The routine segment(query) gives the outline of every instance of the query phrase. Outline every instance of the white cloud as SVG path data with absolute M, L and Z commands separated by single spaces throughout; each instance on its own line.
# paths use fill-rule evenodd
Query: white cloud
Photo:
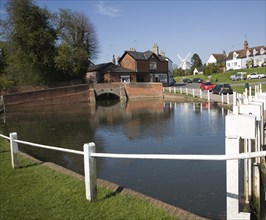
M 113 7 L 106 5 L 105 3 L 101 1 L 101 3 L 100 1 L 97 5 L 97 13 L 107 16 L 114 17 L 122 16 L 121 15 L 119 10 Z

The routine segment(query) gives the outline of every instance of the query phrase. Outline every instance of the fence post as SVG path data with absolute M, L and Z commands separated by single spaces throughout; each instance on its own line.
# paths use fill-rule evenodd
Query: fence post
M 227 93 L 227 104 L 230 104 L 229 95 L 229 93 Z
M 195 96 L 195 91 L 196 90 L 192 89 L 193 99 Z
M 96 148 L 94 143 L 92 141 L 91 143 L 85 144 L 83 145 L 84 155 L 84 169 L 85 181 L 86 199 L 90 201 L 92 201 L 96 199 L 97 197 L 97 186 L 96 167 L 96 159 L 91 156 L 91 153 L 95 153 L 96 152 Z
M 11 156 L 11 160 L 13 169 L 18 168 L 19 166 L 18 151 L 18 143 L 15 142 L 16 139 L 17 141 L 17 133 L 15 132 L 11 133 L 10 134 L 10 144 Z
M 207 91 L 208 103 L 210 102 L 210 91 L 208 89 Z

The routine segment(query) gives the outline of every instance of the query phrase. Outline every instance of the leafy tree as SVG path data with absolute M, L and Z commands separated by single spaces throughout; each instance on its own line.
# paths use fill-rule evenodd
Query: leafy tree
M 71 47 L 72 46 L 65 44 L 63 44 L 59 46 L 57 55 L 55 58 L 55 64 L 57 69 L 61 71 L 61 75 L 64 80 L 68 80 L 81 77 L 86 72 L 88 61 L 88 56 L 85 50 L 81 48 L 77 48 Z
M 189 69 L 184 70 L 180 68 L 175 68 L 173 71 L 173 73 L 174 77 L 179 76 L 187 76 L 192 74 L 192 71 Z
M 198 67 L 201 67 L 202 66 L 202 62 L 198 54 L 195 53 L 191 58 L 191 69 L 193 70 Z
M 20 85 L 27 84 L 37 84 L 42 83 L 50 79 L 53 72 L 53 61 L 55 54 L 55 44 L 56 34 L 50 23 L 48 15 L 49 15 L 48 11 L 37 6 L 30 0 L 9 0 L 7 3 L 7 7 L 8 17 L 4 27 L 6 31 L 6 38 L 9 42 L 9 49 L 7 53 L 7 74 L 15 83 Z
M 78 77 L 85 73 L 86 69 L 88 65 L 88 60 L 91 60 L 97 57 L 98 53 L 98 42 L 95 29 L 93 25 L 90 21 L 88 17 L 81 13 L 70 11 L 72 10 L 61 9 L 58 15 L 55 16 L 55 24 L 59 39 L 58 53 L 55 59 L 57 69 L 72 77 Z
M 214 64 L 216 63 L 210 63 L 212 64 L 208 64 L 204 69 L 204 75 L 211 75 L 217 73 L 221 72 L 220 71 L 220 65 Z
M 90 21 L 84 14 L 67 10 L 61 10 L 57 13 L 53 14 L 46 9 L 41 8 L 36 5 L 33 0 L 7 0 L 6 6 L 8 15 L 6 20 L 0 20 L 0 42 L 5 44 L 4 56 L 0 56 L 1 74 L 5 73 L 7 78 L 13 81 L 15 85 L 41 84 L 53 81 L 62 81 L 80 77 L 86 73 L 86 69 L 88 65 L 88 61 L 97 57 L 99 47 L 95 29 L 93 25 Z

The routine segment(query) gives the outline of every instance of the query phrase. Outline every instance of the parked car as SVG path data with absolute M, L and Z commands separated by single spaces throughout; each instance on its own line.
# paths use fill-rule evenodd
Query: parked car
M 220 94 L 218 95 L 224 94 L 228 94 L 226 93 L 232 94 L 233 92 L 233 91 L 230 85 L 228 84 L 216 84 L 212 91 L 213 94 Z
M 265 74 L 262 74 L 255 72 L 253 73 L 252 73 L 248 75 L 247 76 L 248 79 L 256 79 L 265 78 L 266 76 Z
M 183 83 L 192 83 L 192 80 L 187 78 L 184 78 L 183 81 Z
M 192 82 L 193 80 L 193 83 L 202 83 L 204 80 L 200 78 L 193 78 Z
M 216 86 L 210 82 L 204 82 L 200 85 L 200 89 L 204 90 L 208 91 L 206 90 L 212 91 L 212 89 Z
M 169 81 L 169 86 L 172 86 L 176 85 L 176 80 L 172 78 L 170 78 Z
M 244 78 L 245 77 L 241 74 L 235 74 L 230 76 L 230 80 L 234 81 L 237 80 L 243 80 Z

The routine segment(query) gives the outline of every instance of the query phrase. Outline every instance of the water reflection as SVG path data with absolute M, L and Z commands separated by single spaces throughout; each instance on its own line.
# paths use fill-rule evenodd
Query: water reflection
M 6 124 L 3 128 L 5 135 L 15 130 L 18 134 L 19 139 L 49 145 L 81 150 L 84 143 L 95 142 L 98 152 L 126 153 L 175 154 L 224 154 L 224 116 L 227 112 L 211 103 L 184 103 L 166 102 L 162 100 L 144 100 L 140 101 L 100 103 L 92 106 L 87 103 L 34 107 L 8 107 L 6 114 Z M 106 159 L 97 159 L 97 171 L 98 177 L 112 181 L 126 187 L 132 188 L 169 203 L 209 218 L 220 218 L 225 210 L 225 162 L 199 161 L 177 161 Z M 81 156 L 40 149 L 20 145 L 20 148 L 38 158 L 60 164 L 79 173 L 83 173 L 83 160 Z

